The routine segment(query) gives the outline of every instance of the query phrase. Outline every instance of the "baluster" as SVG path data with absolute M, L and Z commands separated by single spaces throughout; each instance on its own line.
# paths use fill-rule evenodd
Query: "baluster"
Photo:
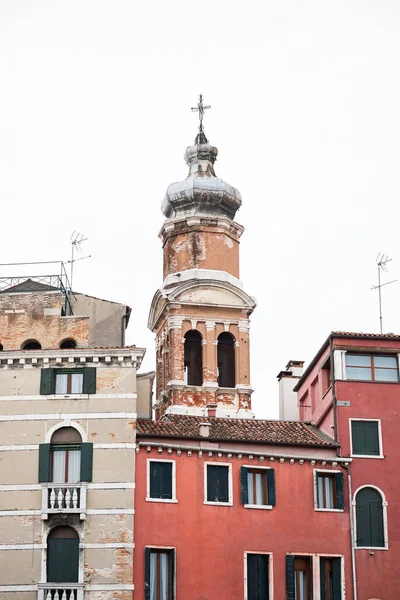
M 62 508 L 63 500 L 63 491 L 60 487 L 59 490 L 57 497 L 58 507 L 58 509 L 60 509 Z
M 64 588 L 61 600 L 67 600 L 66 590 Z
M 77 488 L 74 488 L 73 491 L 72 500 L 73 504 L 73 508 L 76 509 L 78 506 L 78 493 Z
M 69 488 L 68 487 L 66 492 L 65 499 L 65 505 L 68 510 L 70 508 L 71 498 L 71 493 Z M 64 600 L 63 598 L 62 600 Z
M 54 596 L 54 600 L 60 600 L 59 597 L 58 589 L 56 589 L 55 592 Z
M 54 509 L 56 497 L 55 490 L 54 488 L 51 488 L 50 499 L 50 505 L 51 509 Z M 48 600 L 47 597 L 46 600 Z M 50 591 L 49 592 L 50 594 Z
M 47 590 L 46 600 L 52 600 L 51 595 L 51 591 L 49 590 Z

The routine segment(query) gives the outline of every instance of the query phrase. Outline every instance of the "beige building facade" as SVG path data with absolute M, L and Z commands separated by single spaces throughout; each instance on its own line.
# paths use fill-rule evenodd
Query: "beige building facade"
M 133 585 L 134 483 L 137 405 L 142 415 L 149 416 L 152 373 L 141 377 L 141 399 L 137 398 L 137 371 L 144 355 L 144 349 L 122 346 L 130 309 L 123 305 L 78 294 L 66 294 L 65 288 L 28 279 L 0 292 L 0 599 L 5 600 L 93 600 L 112 598 L 124 600 L 132 597 Z

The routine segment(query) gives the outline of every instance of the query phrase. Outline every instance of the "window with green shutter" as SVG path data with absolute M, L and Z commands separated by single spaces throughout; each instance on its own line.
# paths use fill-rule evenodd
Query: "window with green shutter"
M 351 420 L 351 432 L 352 454 L 359 456 L 381 456 L 381 452 L 379 430 L 379 420 Z
M 247 588 L 247 600 L 269 600 L 269 575 L 268 571 L 269 565 L 269 554 L 259 554 L 247 553 L 246 557 L 247 563 L 247 580 L 246 584 Z
M 341 566 L 341 557 L 320 557 L 320 600 L 342 600 L 342 589 Z
M 230 466 L 226 465 L 205 463 L 206 475 L 206 503 L 219 504 L 232 504 L 232 487 Z
M 385 548 L 384 522 L 384 516 L 382 496 L 375 488 L 366 487 L 359 490 L 356 496 L 356 543 L 357 547 L 377 548 Z
M 255 468 L 242 466 L 241 469 L 241 500 L 244 505 L 248 507 L 256 507 L 275 506 L 276 501 L 275 484 L 275 473 L 273 468 Z
M 325 471 L 315 471 L 315 508 L 319 510 L 344 510 L 344 490 L 343 473 L 339 472 Z
M 40 395 L 63 395 L 86 394 L 96 394 L 96 368 L 92 367 L 86 367 L 81 369 L 56 369 L 50 368 L 42 369 L 41 375 Z
M 171 548 L 172 549 L 145 548 L 145 566 L 144 570 L 145 580 L 145 592 L 144 594 L 145 600 L 175 600 L 175 549 Z
M 298 556 L 286 555 L 286 600 L 312 600 L 312 557 L 306 556 Z
M 175 476 L 175 461 L 157 460 L 148 460 L 148 479 L 149 483 L 148 496 L 149 499 L 167 500 L 175 500 L 175 492 L 174 478 Z

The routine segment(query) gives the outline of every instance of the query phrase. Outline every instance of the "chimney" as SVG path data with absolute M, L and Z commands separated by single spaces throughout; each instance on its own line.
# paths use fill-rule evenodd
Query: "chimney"
M 208 417 L 212 417 L 210 418 L 216 417 L 217 408 L 217 404 L 208 404 L 207 407 L 207 413 Z
M 200 425 L 200 436 L 203 437 L 209 437 L 210 433 L 210 429 L 211 423 L 207 422 L 201 422 Z
M 303 374 L 303 369 L 304 361 L 290 360 L 287 364 L 285 370 L 280 372 L 277 377 L 279 382 L 279 420 L 299 421 L 299 413 L 297 401 L 297 393 L 293 392 L 293 388 Z

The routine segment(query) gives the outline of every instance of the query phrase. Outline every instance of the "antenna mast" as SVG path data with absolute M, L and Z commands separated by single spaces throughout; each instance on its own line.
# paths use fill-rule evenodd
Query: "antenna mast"
M 386 285 L 396 282 L 398 280 L 393 280 L 385 283 L 381 283 L 381 272 L 383 271 L 387 272 L 386 264 L 392 260 L 386 255 L 382 253 L 379 253 L 376 260 L 377 265 L 378 277 L 378 285 L 371 287 L 372 290 L 378 289 L 379 305 L 380 334 L 384 333 L 383 332 L 383 328 L 382 305 L 382 297 L 381 288 Z
M 71 253 L 71 260 L 69 261 L 71 265 L 70 274 L 70 281 L 71 293 L 73 289 L 73 271 L 74 263 L 78 260 L 83 260 L 90 257 L 90 255 L 86 257 L 82 257 L 78 259 L 74 258 L 75 250 L 82 251 L 80 246 L 84 242 L 89 238 L 85 238 L 84 235 L 79 232 L 74 231 L 71 236 L 70 240 L 72 248 Z

